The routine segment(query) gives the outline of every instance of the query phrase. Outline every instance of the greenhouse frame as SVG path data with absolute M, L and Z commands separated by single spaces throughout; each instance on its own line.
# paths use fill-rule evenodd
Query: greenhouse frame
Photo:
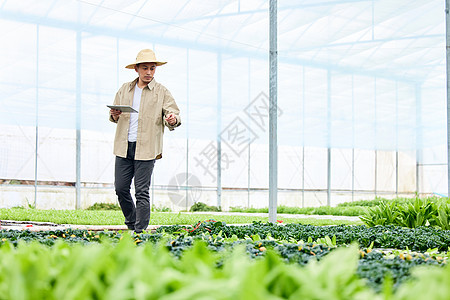
M 182 125 L 173 131 L 165 131 L 163 158 L 156 163 L 151 186 L 151 202 L 157 207 L 184 210 L 199 201 L 227 210 L 231 207 L 268 207 L 269 201 L 269 149 L 270 93 L 269 88 L 270 2 L 261 0 L 177 1 L 65 0 L 20 1 L 4 0 L 0 2 L 0 69 L 0 101 L 3 111 L 0 121 L 0 207 L 31 206 L 39 208 L 82 209 L 98 202 L 117 203 L 114 191 L 114 156 L 112 152 L 115 124 L 108 120 L 109 108 L 120 85 L 137 77 L 135 72 L 125 68 L 141 49 L 153 49 L 159 59 L 169 62 L 157 68 L 155 79 L 170 90 L 181 110 Z M 277 5 L 277 123 L 277 204 L 302 207 L 328 205 L 333 206 L 345 201 L 429 195 L 448 197 L 447 143 L 446 18 L 445 1 L 367 0 L 278 0 Z

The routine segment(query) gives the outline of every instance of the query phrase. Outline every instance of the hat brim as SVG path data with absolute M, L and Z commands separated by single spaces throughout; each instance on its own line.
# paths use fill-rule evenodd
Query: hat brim
M 137 64 L 146 63 L 156 63 L 156 66 L 160 66 L 166 64 L 167 62 L 151 61 L 141 61 L 143 62 L 138 62 L 127 65 L 125 68 L 130 69 L 134 69 Z

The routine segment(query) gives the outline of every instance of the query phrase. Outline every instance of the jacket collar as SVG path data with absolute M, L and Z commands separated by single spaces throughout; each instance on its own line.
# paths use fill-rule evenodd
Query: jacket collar
M 130 91 L 134 88 L 137 83 L 139 78 L 136 78 L 136 79 L 129 83 L 129 91 Z M 151 90 L 155 87 L 156 83 L 155 78 L 153 78 L 151 82 L 146 86 Z

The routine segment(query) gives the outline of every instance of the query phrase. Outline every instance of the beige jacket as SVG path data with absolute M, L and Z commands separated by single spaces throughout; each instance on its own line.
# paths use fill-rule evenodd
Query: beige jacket
M 135 157 L 136 160 L 146 160 L 159 159 L 162 157 L 164 125 L 171 130 L 181 125 L 181 121 L 179 115 L 180 111 L 174 99 L 168 89 L 158 83 L 154 79 L 143 89 L 142 93 L 138 119 L 138 127 Z M 130 113 L 122 113 L 116 123 L 111 115 L 109 120 L 117 124 L 116 133 L 114 143 L 114 155 L 125 158 L 127 154 L 128 144 L 128 134 L 130 118 Z M 115 96 L 114 105 L 128 105 L 132 106 L 134 91 L 138 78 L 133 81 L 123 84 Z M 174 126 L 170 126 L 165 120 L 165 116 L 171 113 L 175 114 L 177 122 Z

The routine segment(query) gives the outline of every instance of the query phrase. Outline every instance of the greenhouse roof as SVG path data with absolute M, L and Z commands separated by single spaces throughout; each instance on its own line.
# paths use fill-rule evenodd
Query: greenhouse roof
M 157 53 L 175 66 L 184 64 L 194 74 L 199 67 L 205 75 L 203 85 L 197 84 L 204 93 L 194 95 L 193 78 L 186 88 L 177 87 L 186 76 L 161 75 L 176 96 L 188 94 L 190 108 L 202 114 L 217 113 L 216 102 L 220 104 L 224 118 L 221 124 L 200 124 L 194 114 L 189 119 L 193 128 L 213 128 L 207 138 L 213 139 L 227 123 L 226 115 L 235 115 L 242 111 L 231 99 L 244 95 L 244 101 L 250 101 L 267 86 L 269 39 L 269 2 L 258 0 L 189 1 L 173 0 L 133 1 L 77 0 L 65 1 L 57 0 L 24 1 L 0 0 L 0 36 L 3 44 L 0 50 L 0 91 L 3 95 L 0 102 L 10 107 L 8 123 L 34 125 L 29 120 L 36 113 L 33 106 L 38 97 L 41 102 L 41 125 L 58 124 L 62 127 L 79 126 L 76 115 L 64 115 L 68 110 L 76 110 L 75 101 L 81 98 L 92 113 L 82 117 L 83 128 L 103 130 L 105 125 L 90 122 L 98 117 L 98 110 L 111 100 L 119 84 L 125 81 L 123 66 L 143 47 L 173 49 Z M 294 125 L 304 132 L 300 145 L 347 147 L 354 146 L 385 149 L 416 149 L 428 145 L 442 145 L 445 141 L 445 14 L 443 1 L 403 0 L 279 0 L 278 5 L 278 48 L 280 99 L 286 119 L 292 122 L 302 118 L 305 123 Z M 251 82 L 252 88 L 233 91 L 213 85 L 208 81 L 217 68 L 218 54 L 224 67 L 220 76 L 225 87 L 230 75 L 243 74 L 242 61 L 251 60 L 262 61 L 263 68 L 248 63 L 250 70 L 242 79 Z M 293 106 L 294 100 L 288 98 L 303 94 L 308 113 L 302 116 Z M 105 85 L 97 74 L 89 76 L 93 67 L 105 70 L 105 80 L 114 82 L 113 86 Z M 354 126 L 360 142 L 348 138 L 347 126 Z M 61 112 L 61 118 L 45 122 L 46 110 L 49 115 Z M 202 101 L 216 97 L 210 107 L 198 107 Z M 309 90 L 289 88 L 299 84 L 302 79 Z M 291 128 L 280 121 L 281 141 L 285 140 L 283 128 Z M 358 108 L 350 100 L 354 96 L 359 104 L 366 106 Z M 70 74 L 63 74 L 61 66 L 71 68 Z M 366 116 L 367 107 L 375 107 L 375 111 Z M 187 106 L 187 100 L 180 100 L 181 107 Z M 22 90 L 23 84 L 29 85 L 30 89 Z M 230 80 L 228 85 L 241 84 Z M 339 84 L 340 79 L 348 81 L 343 85 Z M 251 80 L 262 82 L 260 87 Z M 315 99 L 322 99 L 313 107 Z M 287 114 L 291 110 L 298 115 Z M 395 123 L 392 128 L 385 124 Z M 376 90 L 372 95 L 367 90 Z M 56 102 L 59 106 L 50 109 Z
M 409 81 L 422 82 L 435 76 L 442 76 L 444 40 L 444 3 L 440 1 L 408 1 L 404 0 L 388 1 L 375 0 L 305 1 L 278 1 L 278 54 L 281 61 L 371 75 Z M 145 39 L 152 42 L 217 52 L 234 55 L 267 57 L 269 20 L 268 1 L 249 0 L 245 1 L 202 1 L 198 0 L 180 1 L 176 0 L 142 1 L 102 1 L 98 0 L 74 1 L 19 1 L 5 0 L 0 5 L 0 19 L 80 31 L 92 34 L 139 40 Z

